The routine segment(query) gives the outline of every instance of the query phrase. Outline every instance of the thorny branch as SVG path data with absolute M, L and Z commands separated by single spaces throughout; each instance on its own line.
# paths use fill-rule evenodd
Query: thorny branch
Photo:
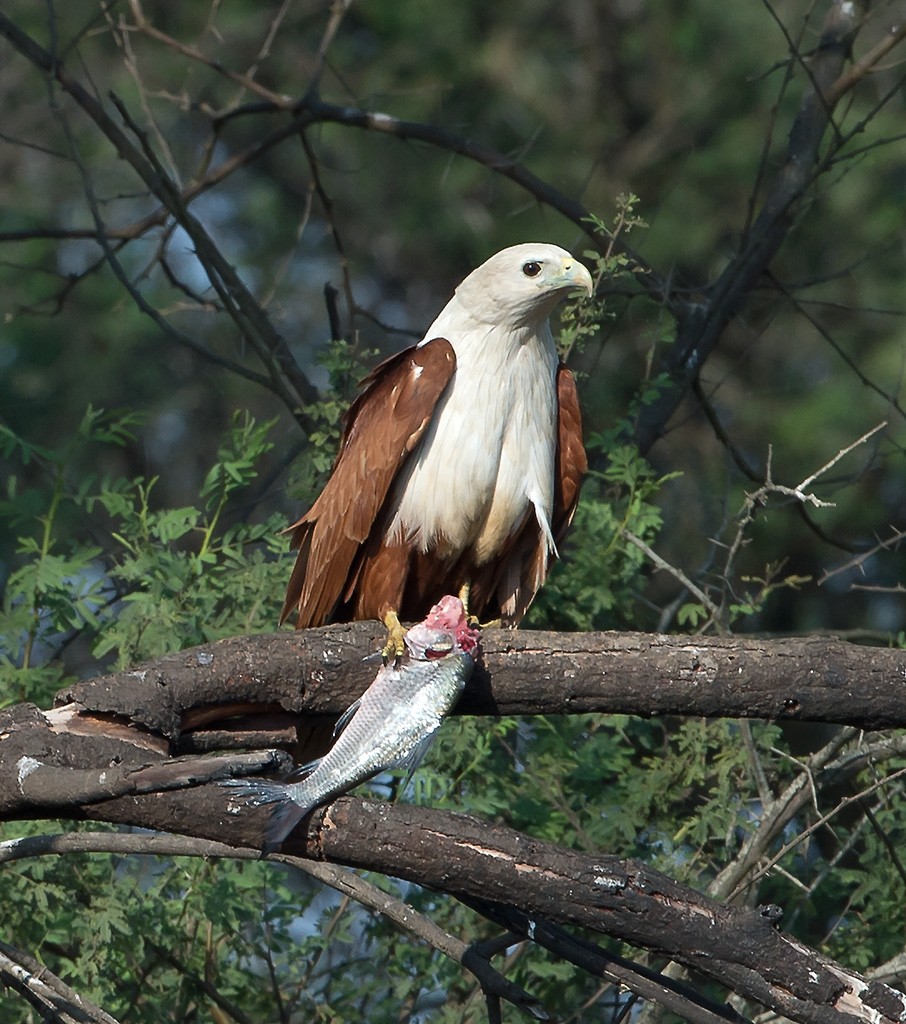
M 678 568 L 671 565 L 656 552 L 646 543 L 630 531 L 623 529 L 620 535 L 640 550 L 652 563 L 656 569 L 669 573 L 693 596 L 697 599 L 708 612 L 714 622 L 719 624 L 721 617 L 720 610 L 709 597 Z
M 548 922 L 534 910 L 532 862 L 540 856 L 538 868 L 547 879 L 564 871 L 576 893 L 566 903 L 573 903 L 585 885 L 583 863 L 587 858 L 564 850 L 555 856 L 565 858 L 571 863 L 561 865 L 558 860 L 548 860 L 542 844 L 534 842 L 517 855 L 522 864 L 520 891 L 527 887 L 528 903 L 521 911 L 522 899 L 510 891 L 513 908 L 507 909 L 508 900 L 496 908 L 487 902 L 488 897 L 499 900 L 504 891 L 494 881 L 497 869 L 489 867 L 475 875 L 475 864 L 461 872 L 457 864 L 464 855 L 468 862 L 499 846 L 495 860 L 505 872 L 513 853 L 506 831 L 485 826 L 471 819 L 463 819 L 460 826 L 454 826 L 454 816 L 403 808 L 394 810 L 380 805 L 361 805 L 355 801 L 341 800 L 331 814 L 330 832 L 324 833 L 309 827 L 309 847 L 301 847 L 310 855 L 357 863 L 370 843 L 376 844 L 368 856 L 377 869 L 437 886 L 436 880 L 421 873 L 432 865 L 443 864 L 448 882 L 460 897 L 480 912 L 508 928 L 517 930 L 586 970 L 590 970 L 651 998 L 655 998 L 701 1024 L 717 1024 L 718 1020 L 737 1020 L 729 1010 L 703 1000 L 686 986 L 654 975 L 583 941 L 577 940 L 562 928 Z M 200 834 L 201 838 L 185 838 L 166 834 L 132 835 L 101 833 L 33 837 L 0 843 L 0 862 L 26 857 L 95 851 L 163 855 L 226 856 L 244 859 L 260 856 L 256 849 L 242 846 L 242 838 L 249 832 L 242 820 L 233 819 L 230 830 L 234 836 L 234 844 L 226 844 L 203 835 L 214 828 L 223 834 L 224 826 L 213 821 L 209 830 L 195 808 L 195 825 L 187 826 Z M 792 994 L 771 993 L 771 986 L 751 988 L 744 975 L 725 958 L 729 956 L 748 961 L 752 955 L 745 951 L 745 936 L 753 925 L 740 918 L 733 923 L 722 920 L 728 913 L 713 906 L 700 906 L 698 913 L 712 919 L 707 928 L 720 930 L 717 940 L 722 953 L 715 964 L 694 955 L 692 962 L 699 970 L 730 975 L 743 992 L 749 989 L 771 1005 L 805 1021 L 831 1021 L 839 1018 L 829 1007 L 808 1006 L 806 993 L 814 985 L 814 998 L 827 999 L 828 994 L 819 997 L 819 982 L 826 967 L 823 960 L 812 958 L 808 972 L 810 980 L 796 974 L 798 958 L 813 956 L 801 947 L 786 946 L 785 958 L 793 972 L 788 974 L 783 984 L 790 986 Z M 537 1016 L 543 1016 L 534 1001 L 493 971 L 479 951 L 437 933 L 408 908 L 390 900 L 397 923 L 474 972 L 487 991 L 527 1008 Z M 387 897 L 353 876 L 329 865 L 312 865 L 301 861 L 289 852 L 274 859 L 302 868 L 375 909 L 388 909 Z M 678 907 L 685 901 L 701 901 L 696 895 L 683 890 L 648 871 L 645 881 L 640 875 L 625 893 L 627 898 L 649 903 L 652 912 L 664 897 L 669 905 Z M 433 838 L 429 861 L 420 866 L 406 867 L 407 836 L 416 841 L 411 853 L 426 846 L 417 833 L 425 828 Z M 631 875 L 648 870 L 600 855 L 591 871 L 616 879 L 620 872 L 629 869 Z M 660 931 L 674 943 L 675 933 L 652 920 L 653 931 L 645 930 L 640 906 L 630 911 L 638 922 L 631 929 L 636 936 L 649 935 L 649 942 Z M 772 971 L 783 970 L 764 947 L 772 932 L 761 932 L 758 955 L 763 970 L 765 964 L 773 964 Z M 388 844 L 389 835 L 382 839 L 374 832 L 392 828 L 395 818 L 400 818 L 401 832 Z M 555 902 L 548 911 L 556 921 L 572 920 L 574 916 L 565 905 L 566 917 Z M 606 913 L 619 912 L 619 887 L 604 899 L 613 908 Z M 371 824 L 346 822 L 348 813 L 358 814 L 361 806 Z M 575 919 L 590 925 L 598 912 L 590 907 Z M 144 814 L 134 803 L 126 815 L 139 823 L 139 818 L 147 824 Z M 484 879 L 480 891 L 473 892 L 467 880 L 470 876 Z M 454 845 L 445 851 L 437 846 L 448 846 L 447 833 L 451 826 Z M 209 808 L 212 798 L 199 791 L 199 795 Z M 882 990 L 872 993 L 873 1006 L 882 996 Z M 145 806 L 149 809 L 162 807 L 159 800 Z M 108 817 L 101 807 L 94 817 Z M 778 948 L 784 948 L 784 940 L 777 936 Z M 702 935 L 697 941 L 712 943 Z M 844 972 L 840 979 L 855 977 Z M 119 821 L 119 813 L 113 812 L 112 818 Z M 695 928 L 693 916 L 687 926 Z M 743 942 L 740 946 L 732 936 L 736 936 Z M 884 1009 L 881 1019 L 889 1013 Z
M 236 816 L 223 809 L 224 793 L 213 784 L 226 773 L 255 773 L 276 763 L 269 751 L 213 757 L 168 757 L 173 746 L 204 750 L 203 731 L 210 732 L 210 745 L 294 743 L 292 716 L 275 708 L 331 710 L 328 693 L 343 707 L 358 695 L 340 688 L 361 666 L 361 650 L 370 646 L 364 634 L 378 627 L 366 624 L 245 639 L 245 654 L 234 639 L 168 657 L 129 673 L 81 684 L 60 696 L 67 703 L 45 714 L 23 707 L 5 712 L 0 724 L 0 803 L 7 816 L 48 813 L 130 823 L 215 841 L 227 835 L 250 857 L 259 826 L 253 814 Z M 840 694 L 854 692 L 850 680 L 859 677 L 859 698 L 872 703 L 872 673 L 889 692 L 892 708 L 898 705 L 903 652 L 851 648 L 857 658 L 848 671 L 842 655 L 849 645 L 769 642 L 767 646 L 738 638 L 660 638 L 660 671 L 653 677 L 631 653 L 637 640 L 615 644 L 619 660 L 607 662 L 600 679 L 612 685 L 620 664 L 630 686 L 615 703 L 590 702 L 590 651 L 615 641 L 613 635 L 562 636 L 488 632 L 484 668 L 462 710 L 525 711 L 528 692 L 550 712 L 556 693 L 566 710 L 627 709 L 632 690 L 647 699 L 668 693 L 673 706 L 684 689 L 698 698 L 711 691 L 723 714 L 735 689 L 750 714 L 768 650 L 785 651 L 776 665 L 778 696 L 795 692 L 797 704 L 808 704 L 807 690 L 821 688 L 818 652 L 835 660 L 825 676 L 839 687 L 823 705 L 847 718 L 854 710 L 841 705 Z M 557 901 L 522 906 L 525 872 L 502 890 L 487 886 L 471 895 L 467 884 L 422 874 L 419 851 L 431 851 L 430 862 L 448 867 L 469 850 L 461 877 L 490 879 L 489 870 L 512 856 L 503 850 L 488 863 L 482 852 L 496 841 L 497 827 L 470 819 L 409 819 L 410 810 L 371 805 L 390 817 L 383 837 L 376 835 L 372 818 L 344 826 L 336 808 L 359 806 L 343 800 L 326 811 L 329 830 L 315 824 L 301 847 L 289 845 L 284 852 L 369 867 L 448 891 L 464 899 L 478 897 L 517 907 L 538 927 L 543 919 L 595 927 L 589 919 L 560 918 Z M 825 748 L 806 761 L 786 789 L 764 807 L 760 820 L 734 862 L 714 884 L 722 898 L 748 884 L 754 872 L 770 871 L 773 840 L 812 804 L 817 809 L 823 792 L 855 778 L 864 768 L 906 753 L 906 741 L 897 736 L 856 743 L 857 729 L 841 730 Z M 714 969 L 735 988 L 800 1020 L 828 1024 L 836 1019 L 799 998 L 791 1001 L 736 968 L 691 955 L 675 932 L 682 919 L 655 927 L 640 944 L 661 948 L 657 936 L 670 933 L 680 945 L 663 951 L 696 970 Z M 659 991 L 672 1005 L 688 997 L 668 980 L 614 974 L 613 966 L 598 960 L 597 972 L 653 998 Z M 17 840 L 0 847 L 0 858 L 80 848 L 81 836 L 64 839 Z M 420 936 L 473 969 L 463 947 L 421 927 Z M 534 866 L 539 844 L 525 836 L 518 862 Z M 691 1020 L 713 1024 L 712 1009 L 696 1004 L 685 1008 Z M 562 660 L 565 641 L 587 649 L 569 669 Z M 169 837 L 152 837 L 146 852 L 165 851 Z M 796 645 L 804 654 L 799 670 L 810 685 L 796 685 Z M 689 892 L 669 897 L 675 907 L 700 899 Z M 579 868 L 562 867 L 574 889 L 582 876 Z M 494 996 L 495 981 L 476 972 L 486 991 Z M 253 726 L 255 694 L 261 703 L 260 726 Z M 642 936 L 618 930 L 614 933 L 638 944 Z M 578 854 L 552 848 L 551 857 L 574 857 Z M 96 767 L 85 759 L 92 748 L 97 751 Z M 727 680 L 722 681 L 720 658 L 726 657 Z M 211 855 L 221 848 L 205 845 L 198 850 Z M 520 698 L 519 673 L 529 686 Z M 545 692 L 542 679 L 551 678 L 555 687 Z M 661 893 L 664 880 L 644 891 Z M 361 889 L 354 897 L 375 902 Z M 234 727 L 227 733 L 217 715 Z M 775 703 L 779 715 L 788 697 Z
M 792 487 L 774 482 L 772 475 L 772 450 L 769 446 L 763 484 L 756 490 L 746 494 L 735 537 L 728 547 L 722 577 L 727 580 L 732 579 L 732 568 L 736 558 L 745 541 L 747 531 L 760 509 L 766 506 L 771 495 L 778 495 L 795 500 L 801 506 L 827 507 L 831 504 L 820 499 L 809 490 L 812 484 L 848 454 L 865 443 L 888 425 L 885 421 L 872 428 L 855 441 L 838 452 L 820 468 Z
M 772 475 L 772 450 L 769 446 L 765 468 L 760 478 L 746 462 L 742 467 L 748 476 L 758 481 L 760 485 L 755 491 L 746 493 L 733 539 L 727 546 L 721 577 L 729 590 L 729 582 L 733 577 L 733 565 L 747 538 L 749 529 L 759 511 L 766 508 L 772 495 L 795 500 L 800 508 L 810 505 L 820 508 L 833 505 L 817 497 L 810 489 L 815 482 L 848 455 L 884 429 L 888 424 L 883 421 L 840 450 L 818 469 L 793 486 L 776 483 Z M 623 529 L 621 536 L 643 552 L 656 569 L 670 574 L 680 583 L 684 591 L 696 599 L 709 617 L 699 628 L 703 632 L 713 625 L 719 634 L 729 633 L 726 607 L 717 605 L 702 587 L 693 582 L 681 569 L 669 563 L 646 543 L 629 531 Z M 900 541 L 903 534 L 897 530 L 890 540 L 880 543 L 869 552 L 864 552 L 833 573 L 825 573 L 821 583 L 837 573 L 856 566 L 878 550 L 891 547 Z M 697 383 L 693 388 L 706 411 L 710 406 Z M 715 428 L 719 434 L 722 430 L 719 421 L 715 421 Z
M 602 252 L 610 249 L 614 241 L 590 220 L 589 211 L 511 158 L 437 125 L 401 120 L 388 114 L 324 102 L 317 93 L 327 56 L 349 3 L 334 4 L 310 71 L 307 91 L 300 99 L 265 88 L 256 78 L 257 63 L 245 72 L 234 71 L 196 47 L 170 36 L 150 22 L 138 0 L 130 0 L 132 23 L 121 28 L 124 37 L 135 31 L 208 68 L 258 98 L 256 102 L 231 107 L 219 113 L 209 110 L 215 135 L 232 119 L 270 113 L 288 115 L 289 122 L 181 190 L 166 173 L 123 107 L 119 105 L 130 131 L 142 144 L 137 150 L 110 120 L 99 103 L 8 18 L 0 13 L 0 32 L 34 65 L 54 76 L 126 158 L 162 205 L 161 210 L 128 227 L 84 229 L 81 237 L 136 238 L 173 217 L 191 236 L 228 312 L 266 367 L 266 378 L 304 425 L 304 407 L 314 392 L 256 302 L 219 255 L 187 207 L 192 200 L 268 150 L 315 124 L 332 123 L 424 142 L 473 161 L 508 179 L 582 229 Z M 787 33 L 793 66 L 799 65 L 809 83 L 791 132 L 785 165 L 764 187 L 763 207 L 748 229 L 742 247 L 717 280 L 697 293 L 694 302 L 619 242 L 635 267 L 638 286 L 654 300 L 667 305 L 677 320 L 676 340 L 664 364 L 672 380 L 657 400 L 643 408 L 635 428 L 640 451 L 646 452 L 661 433 L 729 323 L 760 278 L 783 241 L 807 188 L 828 168 L 835 154 L 849 139 L 837 130 L 829 153 L 822 157 L 819 147 L 836 107 L 906 36 L 906 28 L 896 28 L 857 62 L 845 67 L 862 20 L 861 5 L 834 1 L 825 23 L 820 46 L 807 62 Z M 12 232 L 2 237 L 35 237 L 34 232 Z M 316 171 L 315 154 L 308 152 L 309 165 Z M 346 282 L 350 310 L 356 309 Z M 79 231 L 59 233 L 77 238 Z
M 524 1009 L 537 1019 L 547 1019 L 537 1000 L 495 970 L 481 951 L 444 931 L 430 919 L 403 901 L 392 896 L 351 870 L 334 865 L 276 853 L 268 859 L 302 871 L 391 921 L 399 928 L 461 965 L 472 973 L 486 992 L 491 992 Z M 60 856 L 75 853 L 112 853 L 117 855 L 180 856 L 258 860 L 261 855 L 257 848 L 243 849 L 221 842 L 164 833 L 148 834 L 105 832 L 80 832 L 34 836 L 0 842 L 0 864 L 37 857 Z
M 818 582 L 820 586 L 839 574 L 849 572 L 854 569 L 860 568 L 866 561 L 882 550 L 896 550 L 906 537 L 906 530 L 893 529 L 889 537 L 880 540 L 874 545 L 868 549 L 859 553 L 844 563 L 831 570 L 826 570 Z
M 511 908 L 476 899 L 464 901 L 472 908 L 493 920 L 593 974 L 626 989 L 660 1007 L 696 1024 L 745 1024 L 745 1019 L 726 1004 L 720 1004 L 706 998 L 687 985 L 609 951 L 587 940 L 574 936 L 565 929 L 541 918 L 530 917 Z
M 737 857 L 721 871 L 709 888 L 709 894 L 718 899 L 734 899 L 757 878 L 769 871 L 777 859 L 766 860 L 771 844 L 795 816 L 811 803 L 818 815 L 819 791 L 853 777 L 876 758 L 895 757 L 906 748 L 900 739 L 884 739 L 877 743 L 857 744 L 854 749 L 844 752 L 845 748 L 857 738 L 858 730 L 844 728 L 838 731 L 828 743 L 799 766 L 799 773 L 786 788 L 765 806 L 755 828 L 742 846 Z M 790 850 L 809 834 L 806 830 L 791 841 Z M 830 813 L 831 817 L 840 810 L 839 804 Z
M 468 902 L 476 912 L 520 933 L 508 936 L 503 947 L 510 945 L 521 935 L 525 941 L 535 941 L 563 959 L 646 998 L 656 999 L 694 1024 L 741 1024 L 741 1017 L 703 997 L 688 986 L 679 984 L 570 934 L 566 930 L 541 920 L 532 921 L 506 908 L 493 906 L 477 900 Z M 303 871 L 376 913 L 380 913 L 402 929 L 463 966 L 475 976 L 484 991 L 520 1007 L 538 1019 L 548 1019 L 538 1001 L 493 969 L 488 961 L 496 946 L 490 942 L 468 944 L 449 934 L 401 900 L 394 898 L 351 870 L 316 861 L 278 854 L 269 859 Z M 257 859 L 261 855 L 257 849 L 241 849 L 224 843 L 162 833 L 144 834 L 101 832 L 81 832 L 27 837 L 0 843 L 0 864 L 42 856 L 62 856 L 72 853 L 112 853 L 119 855 L 222 857 L 233 859 Z

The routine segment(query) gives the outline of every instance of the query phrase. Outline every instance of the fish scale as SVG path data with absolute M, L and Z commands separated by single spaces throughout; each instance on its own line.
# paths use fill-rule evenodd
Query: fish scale
M 296 771 L 295 776 L 305 775 L 300 781 L 232 780 L 225 783 L 245 805 L 272 806 L 265 830 L 264 853 L 275 849 L 302 818 L 323 803 L 392 767 L 407 766 L 411 774 L 425 753 L 444 718 L 456 702 L 472 672 L 477 651 L 477 630 L 469 626 L 460 600 L 448 596 L 433 608 L 427 619 L 406 633 L 406 651 L 399 665 L 391 663 L 382 666 L 367 691 L 339 719 L 337 741 L 324 757 Z

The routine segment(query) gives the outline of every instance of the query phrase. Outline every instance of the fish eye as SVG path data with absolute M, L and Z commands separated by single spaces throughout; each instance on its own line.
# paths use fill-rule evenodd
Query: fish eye
M 529 261 L 522 265 L 522 270 L 526 277 L 535 278 L 541 271 L 542 267 L 540 262 L 536 261 Z

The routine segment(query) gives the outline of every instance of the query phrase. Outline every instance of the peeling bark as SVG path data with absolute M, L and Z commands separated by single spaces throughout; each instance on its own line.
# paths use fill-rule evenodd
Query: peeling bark
M 377 871 L 464 899 L 515 908 L 529 917 L 587 928 L 667 956 L 792 1019 L 808 1024 L 839 1024 L 858 1019 L 880 1024 L 906 1019 L 906 997 L 885 985 L 867 980 L 788 937 L 775 927 L 777 908 L 744 909 L 719 903 L 638 862 L 605 855 L 591 856 L 551 844 L 471 816 L 424 808 L 371 802 L 344 797 L 309 816 L 283 846 L 282 853 Z M 133 795 L 86 808 L 84 817 L 198 836 L 245 847 L 261 843 L 263 811 L 241 806 L 222 787 L 206 786 L 169 793 Z
M 266 748 L 292 745 L 298 727 L 344 710 L 368 685 L 377 666 L 361 654 L 379 645 L 382 631 L 377 624 L 363 623 L 300 632 L 233 638 L 161 658 L 135 669 L 67 687 L 50 712 L 23 704 L 0 713 L 0 818 L 55 817 L 126 824 L 251 848 L 260 848 L 263 816 L 216 783 L 226 777 L 274 770 L 289 764 L 287 756 Z M 906 1019 L 905 997 L 880 982 L 870 982 L 786 937 L 776 927 L 777 907 L 753 911 L 718 903 L 641 864 L 603 854 L 592 857 L 465 815 L 344 798 L 312 814 L 287 841 L 282 852 L 381 872 L 453 895 L 469 903 L 523 914 L 530 931 L 534 920 L 590 929 L 668 956 L 789 1018 L 815 1024 Z M 608 712 L 802 718 L 877 727 L 906 721 L 901 683 L 906 673 L 906 652 L 860 647 L 826 638 L 776 640 L 487 631 L 484 661 L 456 710 L 465 714 Z M 216 747 L 248 747 L 244 754 L 184 756 Z
M 906 702 L 902 698 L 906 666 L 905 651 L 859 646 L 827 636 L 763 640 L 739 637 L 687 637 L 615 632 L 581 634 L 487 630 L 482 641 L 484 656 L 454 713 L 502 715 L 601 712 L 648 716 L 669 714 L 819 721 L 875 729 L 906 725 Z M 363 660 L 362 651 L 377 651 L 384 634 L 377 623 L 356 623 L 303 631 L 231 638 L 166 656 L 134 669 L 77 684 L 59 693 L 51 721 L 66 722 L 65 731 L 91 730 L 97 718 L 111 715 L 137 742 L 144 733 L 158 734 L 167 740 L 171 754 L 183 749 L 212 749 L 204 733 L 221 730 L 220 747 L 250 745 L 244 731 L 250 729 L 263 736 L 283 734 L 273 745 L 286 745 L 298 716 L 338 715 L 361 694 L 376 673 L 375 661 Z

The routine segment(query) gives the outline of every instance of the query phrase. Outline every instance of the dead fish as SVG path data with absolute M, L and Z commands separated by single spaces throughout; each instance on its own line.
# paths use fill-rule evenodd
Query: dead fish
M 462 602 L 449 594 L 433 607 L 425 620 L 409 629 L 405 636 L 406 649 L 399 663 L 385 663 L 363 695 L 340 717 L 335 732 L 337 740 L 325 756 L 296 770 L 286 782 L 258 780 L 234 780 L 224 783 L 251 806 L 271 805 L 262 852 L 275 850 L 300 820 L 318 806 L 392 767 L 408 767 L 410 776 L 426 752 L 444 718 L 456 702 L 472 672 L 479 650 L 479 629 L 469 624 Z

